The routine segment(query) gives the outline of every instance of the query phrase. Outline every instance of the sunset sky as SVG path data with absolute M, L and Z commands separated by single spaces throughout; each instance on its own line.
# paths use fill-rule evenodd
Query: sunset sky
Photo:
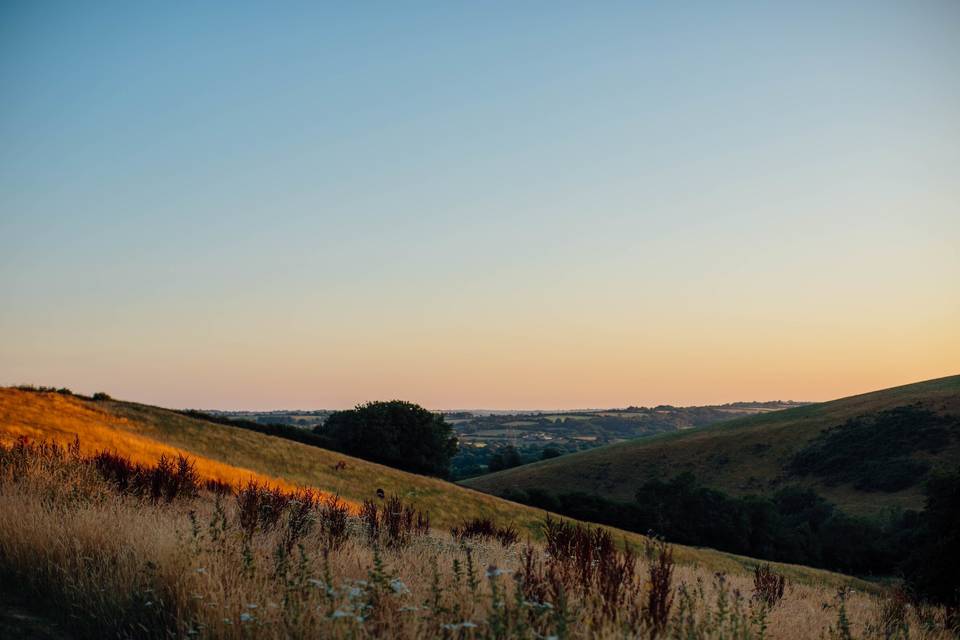
M 570 408 L 784 399 L 821 400 L 960 372 L 960 2 L 901 2 L 149 3 L 5 2 L 0 5 L 0 384 L 48 384 L 168 406 L 245 409 L 346 407 L 365 400 L 403 398 L 434 408 Z

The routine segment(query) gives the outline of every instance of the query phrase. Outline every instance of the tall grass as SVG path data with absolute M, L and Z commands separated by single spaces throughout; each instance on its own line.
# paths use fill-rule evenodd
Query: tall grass
M 427 530 L 425 513 L 397 498 L 368 506 L 356 515 L 335 497 L 250 482 L 225 489 L 189 472 L 190 460 L 143 465 L 100 455 L 83 456 L 79 448 L 21 441 L 0 449 L 0 570 L 81 638 L 132 637 L 288 638 L 292 637 L 489 638 L 608 638 L 631 637 L 696 638 L 895 637 L 946 638 L 943 611 L 871 595 L 789 583 L 776 607 L 751 594 L 756 576 L 713 574 L 693 566 L 676 565 L 668 545 L 653 545 L 639 553 L 615 542 L 607 531 L 552 519 L 543 522 L 546 543 L 509 544 Z

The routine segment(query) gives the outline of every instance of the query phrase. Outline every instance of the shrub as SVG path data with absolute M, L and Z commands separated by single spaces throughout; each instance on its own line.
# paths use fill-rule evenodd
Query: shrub
M 372 500 L 366 500 L 361 507 L 360 518 L 364 525 L 369 539 L 373 542 L 381 542 L 390 547 L 403 547 L 415 536 L 424 536 L 429 534 L 430 526 L 429 515 L 416 509 L 412 505 L 406 504 L 396 495 L 387 498 L 382 507 Z
M 182 455 L 178 455 L 174 460 L 162 454 L 155 466 L 140 465 L 121 455 L 101 450 L 89 460 L 104 479 L 114 485 L 117 490 L 154 501 L 170 502 L 179 498 L 192 498 L 197 495 L 202 484 L 192 461 Z
M 63 395 L 73 395 L 72 391 L 68 388 L 64 387 L 58 388 L 51 386 L 40 386 L 29 384 L 22 384 L 15 387 L 16 390 L 38 393 L 57 393 Z
M 563 451 L 555 446 L 551 445 L 544 448 L 541 453 L 541 460 L 545 460 L 554 458 L 559 457 L 563 455 Z
M 104 392 L 97 392 L 93 394 L 92 399 L 95 401 L 105 401 L 112 400 L 111 396 Z
M 292 496 L 277 488 L 270 488 L 251 479 L 248 483 L 237 491 L 236 500 L 238 512 L 238 523 L 247 538 L 252 537 L 258 530 L 269 531 L 275 528 L 284 510 L 292 500 Z
M 319 504 L 319 516 L 322 529 L 325 548 L 332 550 L 338 550 L 347 539 L 348 531 L 348 506 L 340 500 L 338 496 L 329 496 Z
M 291 552 L 295 544 L 307 534 L 314 524 L 314 514 L 319 498 L 314 490 L 306 488 L 297 490 L 288 496 L 288 500 L 286 504 L 287 518 L 282 544 L 287 555 Z
M 218 479 L 208 478 L 204 480 L 203 485 L 204 489 L 216 495 L 223 496 L 233 494 L 233 489 L 232 485 Z
M 495 524 L 492 519 L 478 517 L 464 522 L 461 526 L 451 528 L 451 536 L 458 540 L 462 540 L 470 538 L 484 540 L 495 540 L 505 547 L 515 544 L 519 538 L 519 534 L 515 527 L 509 525 L 502 527 Z
M 649 578 L 649 588 L 644 615 L 644 619 L 651 630 L 651 635 L 655 637 L 664 630 L 668 622 L 673 603 L 672 581 L 674 569 L 674 560 L 671 548 L 661 542 L 658 546 L 655 560 L 649 566 L 648 572 Z
M 753 598 L 758 601 L 763 602 L 767 607 L 771 608 L 777 605 L 783 597 L 786 581 L 784 576 L 776 573 L 772 569 L 769 564 L 763 564 L 756 567 L 754 571 L 753 581 L 754 585 L 753 590 Z

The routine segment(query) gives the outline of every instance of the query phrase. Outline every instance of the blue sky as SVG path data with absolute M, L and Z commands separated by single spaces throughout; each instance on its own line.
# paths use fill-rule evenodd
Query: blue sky
M 343 406 L 381 396 L 403 396 L 433 406 L 571 406 L 733 400 L 758 397 L 820 398 L 957 371 L 960 265 L 960 5 L 954 2 L 669 3 L 363 3 L 348 7 L 313 3 L 5 3 L 0 17 L 0 383 L 64 384 L 180 406 Z

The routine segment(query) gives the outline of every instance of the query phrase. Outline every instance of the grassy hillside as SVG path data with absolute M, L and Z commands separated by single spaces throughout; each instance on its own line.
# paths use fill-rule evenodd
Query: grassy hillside
M 17 442 L 0 448 L 0 534 L 0 584 L 15 590 L 36 617 L 58 621 L 78 640 L 108 638 L 387 638 L 559 638 L 600 640 L 626 638 L 912 638 L 935 640 L 950 638 L 948 609 L 941 606 L 911 607 L 900 593 L 837 589 L 835 584 L 805 584 L 763 569 L 753 575 L 716 573 L 711 566 L 677 566 L 668 545 L 652 545 L 635 554 L 618 546 L 609 534 L 553 519 L 544 543 L 525 544 L 474 536 L 462 539 L 402 518 L 403 504 L 351 516 L 330 501 L 248 487 L 228 498 L 184 467 L 146 465 L 127 475 L 133 464 L 118 455 L 84 455 L 47 444 Z M 52 624 L 24 626 L 15 620 L 14 637 L 25 637 Z
M 935 416 L 960 416 L 960 376 L 952 376 L 792 409 L 742 418 L 699 429 L 616 444 L 508 470 L 464 481 L 463 485 L 496 494 L 510 488 L 538 488 L 557 493 L 580 491 L 595 493 L 610 499 L 630 501 L 641 484 L 652 479 L 672 477 L 684 472 L 692 472 L 701 483 L 734 495 L 771 492 L 787 484 L 807 485 L 851 514 L 872 515 L 887 507 L 922 508 L 922 497 L 919 484 L 895 492 L 861 491 L 848 482 L 829 483 L 815 476 L 797 474 L 790 466 L 793 457 L 829 429 L 861 416 L 876 416 L 882 412 L 909 405 Z M 937 469 L 955 468 L 960 462 L 960 436 L 953 421 L 952 434 L 936 452 L 916 451 L 909 457 Z M 873 455 L 869 447 L 863 449 L 863 456 Z
M 161 453 L 185 452 L 197 459 L 199 472 L 233 482 L 252 476 L 286 485 L 302 485 L 337 494 L 355 504 L 374 496 L 377 488 L 397 494 L 428 512 L 436 528 L 442 529 L 462 523 L 465 518 L 484 516 L 511 523 L 528 535 L 539 537 L 543 512 L 437 479 L 411 474 L 325 450 L 237 428 L 195 420 L 162 408 L 112 400 L 94 401 L 52 393 L 41 393 L 2 388 L 0 392 L 0 440 L 8 441 L 20 435 L 66 442 L 78 435 L 84 450 L 112 449 L 143 462 L 153 463 Z M 757 565 L 754 560 L 711 550 L 677 547 L 677 561 L 719 571 L 742 573 Z M 868 585 L 837 574 L 798 566 L 775 565 L 790 578 L 813 583 Z M 644 541 L 640 535 L 617 531 L 616 535 L 638 545 Z M 336 470 L 337 463 L 346 462 L 346 469 Z

